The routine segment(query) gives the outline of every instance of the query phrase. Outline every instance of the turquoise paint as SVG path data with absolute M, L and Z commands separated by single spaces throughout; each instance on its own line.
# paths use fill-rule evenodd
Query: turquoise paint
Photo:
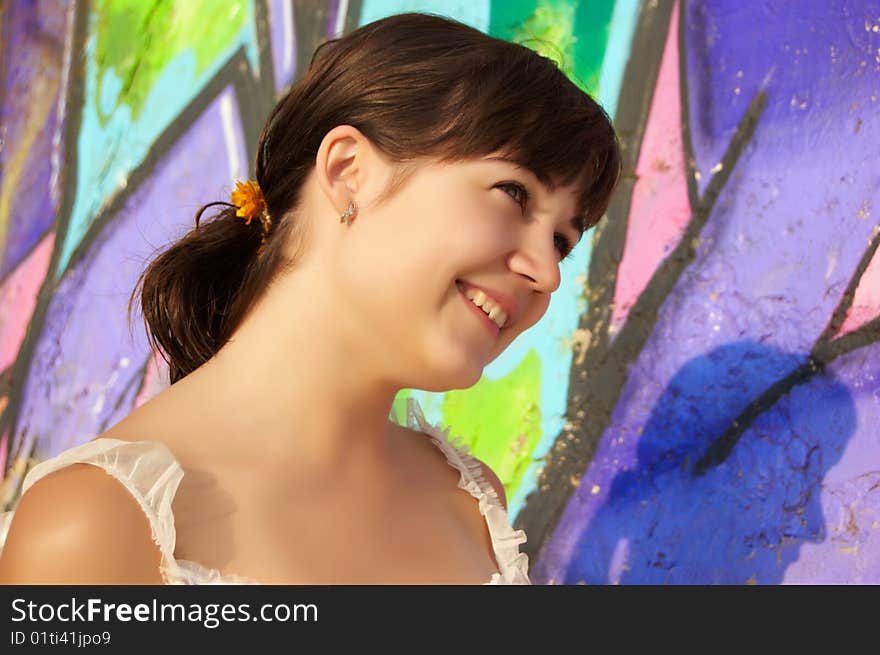
M 583 297 L 583 276 L 588 267 L 592 250 L 592 241 L 588 232 L 575 250 L 573 255 L 562 264 L 560 288 L 554 294 L 545 317 L 517 340 L 525 342 L 519 347 L 524 351 L 534 347 L 542 362 L 541 394 L 539 401 L 541 409 L 541 438 L 532 454 L 533 464 L 526 470 L 519 485 L 508 500 L 509 515 L 513 519 L 521 509 L 526 497 L 536 486 L 539 461 L 549 450 L 564 424 L 563 417 L 567 409 L 568 384 L 574 352 L 570 345 L 571 335 L 578 326 L 581 314 L 587 309 Z M 509 349 L 487 369 L 494 376 L 494 365 L 509 353 Z
M 258 51 L 253 20 L 249 19 L 238 35 L 213 63 L 197 75 L 195 57 L 191 51 L 184 52 L 169 62 L 151 90 L 139 119 L 132 122 L 130 107 L 123 105 L 115 110 L 103 128 L 99 125 L 95 103 L 97 80 L 95 61 L 95 14 L 90 16 L 89 37 L 86 44 L 86 63 L 83 111 L 78 140 L 78 169 L 76 195 L 55 276 L 58 280 L 65 272 L 72 254 L 89 228 L 93 219 L 127 183 L 129 174 L 142 163 L 154 142 L 243 43 L 253 69 L 258 70 Z M 123 83 L 109 69 L 104 76 L 101 103 L 104 107 L 111 106 Z M 218 187 L 233 185 L 231 180 L 218 180 Z M 223 198 L 206 198 L 206 202 Z
M 409 12 L 421 12 L 438 14 L 459 21 L 486 33 L 489 28 L 491 1 L 485 0 L 365 0 L 362 5 L 359 25 L 363 25 L 391 15 Z
M 616 115 L 617 103 L 624 71 L 629 59 L 633 36 L 639 12 L 639 0 L 616 0 L 611 20 L 609 36 L 600 76 L 597 100 L 612 117 Z
M 531 336 L 525 335 L 520 338 L 541 339 L 534 343 L 543 363 L 541 392 L 542 436 L 532 455 L 533 463 L 525 472 L 520 484 L 508 500 L 509 514 L 513 520 L 521 509 L 527 496 L 535 490 L 539 470 L 543 463 L 541 459 L 547 454 L 564 425 L 563 417 L 567 408 L 568 386 L 574 352 L 571 348 L 562 356 L 541 338 L 544 329 L 536 326 Z M 609 35 L 600 75 L 597 100 L 613 119 L 616 113 L 618 97 L 625 68 L 628 60 L 639 9 L 639 0 L 617 0 L 612 14 Z M 564 276 L 561 288 L 556 293 L 547 314 L 542 321 L 549 321 L 547 330 L 554 342 L 561 336 L 570 336 L 577 327 L 580 315 L 589 309 L 585 299 L 578 300 L 585 288 L 574 278 L 587 273 L 591 257 L 592 240 L 589 232 L 568 261 L 563 266 Z
M 109 68 L 105 73 L 101 86 L 101 92 L 98 100 L 99 112 L 103 115 L 109 115 L 115 110 L 119 94 L 122 89 L 122 82 Z

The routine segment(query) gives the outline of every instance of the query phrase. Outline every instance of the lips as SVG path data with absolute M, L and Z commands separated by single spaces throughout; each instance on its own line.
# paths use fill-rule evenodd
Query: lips
M 507 319 L 505 323 L 505 329 L 513 324 L 519 315 L 519 303 L 513 296 L 459 279 L 455 283 L 464 296 L 466 290 L 481 291 L 505 312 Z
M 462 299 L 478 319 L 486 328 L 492 336 L 497 338 L 500 333 L 501 328 L 493 321 L 489 317 L 481 308 L 476 306 L 465 294 L 465 287 L 457 281 L 456 283 Z

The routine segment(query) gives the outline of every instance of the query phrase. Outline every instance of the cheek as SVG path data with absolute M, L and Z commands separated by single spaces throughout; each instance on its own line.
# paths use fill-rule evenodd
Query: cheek
M 540 298 L 532 301 L 532 305 L 521 319 L 522 325 L 521 332 L 531 327 L 538 322 L 545 315 L 550 303 L 550 296 L 544 293 Z
M 457 190 L 450 190 L 435 197 L 434 206 L 428 210 L 431 216 L 445 232 L 446 241 L 453 240 L 467 244 L 472 249 L 488 244 L 508 234 L 515 224 L 511 219 L 511 213 L 501 198 L 495 198 L 483 189 L 476 190 L 466 188 Z
M 491 359 L 495 358 L 499 355 L 517 338 L 524 332 L 528 330 L 543 318 L 549 306 L 549 297 L 545 296 L 542 300 L 537 300 L 533 301 L 533 306 L 520 318 L 518 326 L 514 330 L 502 332 L 501 336 L 493 351 Z

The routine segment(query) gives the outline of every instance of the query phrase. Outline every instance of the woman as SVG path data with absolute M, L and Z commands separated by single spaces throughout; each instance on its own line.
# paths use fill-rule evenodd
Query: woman
M 432 391 L 464 389 L 478 382 L 483 369 L 525 330 L 536 324 L 560 283 L 559 264 L 583 234 L 602 217 L 619 174 L 618 144 L 607 115 L 557 69 L 553 62 L 526 48 L 433 15 L 398 14 L 360 28 L 317 49 L 307 71 L 276 106 L 262 132 L 256 162 L 256 181 L 237 185 L 231 202 L 207 205 L 196 228 L 152 261 L 137 286 L 150 339 L 169 364 L 171 385 L 97 438 L 36 466 L 25 482 L 0 561 L 2 583 L 161 584 L 162 583 L 256 582 L 265 584 L 529 584 L 527 556 L 517 550 L 526 534 L 510 528 L 502 486 L 493 472 L 427 422 L 413 402 L 409 427 L 388 419 L 395 394 L 408 387 Z M 224 205 L 212 221 L 198 224 L 207 206 Z

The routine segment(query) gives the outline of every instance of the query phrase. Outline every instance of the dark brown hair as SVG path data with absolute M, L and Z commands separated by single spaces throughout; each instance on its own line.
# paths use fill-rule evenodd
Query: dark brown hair
M 195 228 L 155 258 L 143 272 L 131 297 L 142 287 L 140 301 L 151 344 L 169 364 L 172 384 L 202 365 L 223 346 L 275 277 L 294 266 L 299 255 L 285 255 L 285 242 L 304 247 L 304 223 L 294 215 L 303 183 L 313 166 L 321 141 L 333 127 L 344 124 L 356 127 L 399 168 L 379 202 L 400 189 L 419 161 L 453 162 L 500 152 L 530 171 L 551 188 L 577 182 L 583 231 L 595 224 L 605 212 L 620 172 L 619 144 L 605 111 L 562 73 L 555 62 L 522 45 L 491 37 L 459 22 L 428 14 L 407 13 L 386 17 L 319 45 L 308 68 L 273 109 L 260 136 L 255 173 L 274 221 L 264 252 L 257 258 L 262 226 L 258 219 L 247 225 L 235 216 L 235 208 L 227 205 L 209 222 L 198 225 L 206 206 L 197 213 Z

